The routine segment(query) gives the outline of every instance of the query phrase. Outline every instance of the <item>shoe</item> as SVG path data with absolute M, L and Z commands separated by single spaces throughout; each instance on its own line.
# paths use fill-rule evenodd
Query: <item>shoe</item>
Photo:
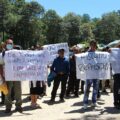
M 50 99 L 49 103 L 54 103 L 56 101 L 54 99 Z
M 109 91 L 112 93 L 113 93 L 113 90 Z
M 86 110 L 88 106 L 87 104 L 84 104 L 84 108 L 83 106 L 84 110 Z
M 106 90 L 102 90 L 103 93 L 107 93 L 107 91 Z
M 98 106 L 97 103 L 92 103 L 91 107 L 92 106 L 93 107 L 97 107 Z
M 5 113 L 10 113 L 11 111 L 11 109 L 7 108 L 6 107 Z
M 65 100 L 64 99 L 60 99 L 60 102 L 65 102 Z
M 42 109 L 42 107 L 38 104 L 36 104 L 36 109 Z
M 120 109 L 120 106 L 118 105 L 113 106 L 117 109 Z
M 31 108 L 34 109 L 42 109 L 42 107 L 38 104 L 31 104 Z
M 4 105 L 4 102 L 2 101 L 1 100 L 0 105 Z
M 70 94 L 66 94 L 66 97 L 70 97 Z
M 79 97 L 79 95 L 77 94 L 75 94 L 74 97 Z
M 22 107 L 16 107 L 15 111 L 22 113 L 23 111 Z
M 100 99 L 101 95 L 102 94 L 98 94 L 97 97 L 97 99 Z
M 84 91 L 82 89 L 81 94 L 84 94 Z

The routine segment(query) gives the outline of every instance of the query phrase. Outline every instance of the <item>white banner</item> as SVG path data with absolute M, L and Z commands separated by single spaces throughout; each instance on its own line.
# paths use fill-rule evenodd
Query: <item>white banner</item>
M 57 43 L 59 44 L 55 44 L 45 45 L 44 44 L 43 49 L 48 51 L 50 55 L 49 63 L 52 63 L 54 60 L 58 55 L 58 50 L 60 49 L 64 49 L 65 51 L 65 56 L 69 58 L 69 50 L 68 43 Z
M 112 72 L 114 74 L 120 73 L 120 48 L 111 48 L 111 54 L 110 52 L 111 56 L 111 60 Z
M 48 52 L 43 50 L 39 51 L 20 50 L 9 50 L 11 51 L 6 51 L 4 59 L 5 63 L 5 79 L 8 81 L 21 81 L 26 80 L 31 81 L 36 80 L 41 81 L 46 80 L 47 76 L 47 66 L 49 57 L 49 53 Z
M 103 52 L 85 52 L 87 53 L 77 54 L 76 57 L 76 63 L 77 79 L 85 80 L 88 79 L 98 79 L 102 80 L 106 79 L 110 79 L 110 63 L 109 61 L 110 57 L 109 53 Z

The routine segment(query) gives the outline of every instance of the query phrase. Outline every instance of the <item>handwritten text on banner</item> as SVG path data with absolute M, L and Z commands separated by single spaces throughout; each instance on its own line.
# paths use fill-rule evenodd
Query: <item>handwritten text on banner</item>
M 77 75 L 77 79 L 85 80 L 88 79 L 102 79 L 100 80 L 106 79 L 110 79 L 110 63 L 109 61 L 110 57 L 109 53 L 103 52 L 87 52 L 85 53 L 84 53 L 76 55 L 76 65 Z
M 49 53 L 46 51 L 29 51 L 25 50 L 27 51 L 22 50 L 18 51 L 20 50 L 10 50 L 12 51 L 7 51 L 5 54 L 5 59 L 4 57 L 5 63 L 5 79 L 8 81 L 14 81 L 31 80 L 37 80 L 39 81 L 46 80 L 47 76 L 47 66 L 49 57 Z
M 52 63 L 54 60 L 58 55 L 58 50 L 60 49 L 64 49 L 65 51 L 65 56 L 68 57 L 69 57 L 69 50 L 68 43 L 57 43 L 59 44 L 54 44 L 44 45 L 43 48 L 44 50 L 48 50 L 48 51 L 50 55 L 49 63 Z

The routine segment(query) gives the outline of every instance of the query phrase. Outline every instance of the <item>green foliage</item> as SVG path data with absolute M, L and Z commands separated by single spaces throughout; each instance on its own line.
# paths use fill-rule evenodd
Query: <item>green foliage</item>
M 92 29 L 93 31 L 94 26 L 92 24 L 88 23 L 84 23 L 83 25 L 82 23 L 81 30 L 81 34 L 82 40 L 83 40 L 87 42 L 88 42 L 92 39 L 94 39 L 94 35 Z
M 68 36 L 68 39 L 67 40 L 70 46 L 74 45 L 80 42 L 80 31 L 81 17 L 73 13 L 69 13 L 63 18 L 66 31 L 66 36 Z
M 87 14 L 83 14 L 82 19 L 82 23 L 89 23 L 91 20 L 90 16 Z
M 120 16 L 118 12 L 113 12 L 105 14 L 101 17 L 103 18 L 97 22 L 96 26 L 96 30 L 94 32 L 96 38 L 99 42 L 104 43 L 108 43 L 116 39 L 120 39 Z
M 53 10 L 48 10 L 45 14 L 43 18 L 42 19 L 42 20 L 47 27 L 46 36 L 46 43 L 50 43 L 48 44 L 60 42 L 60 38 L 61 34 L 60 35 L 61 31 L 61 24 L 62 20 L 58 14 Z
M 69 13 L 65 16 L 63 18 L 59 16 L 56 12 L 57 11 L 51 10 L 45 11 L 44 7 L 37 2 L 31 1 L 33 2 L 27 2 L 24 0 L 0 0 L 0 39 L 2 38 L 7 39 L 8 36 L 12 36 L 14 40 L 15 44 L 20 44 L 23 48 L 27 48 L 35 44 L 42 44 L 40 45 L 62 42 L 68 42 L 70 46 L 80 43 L 84 43 L 86 44 L 92 39 L 94 39 L 100 43 L 102 43 L 106 44 L 116 39 L 120 39 L 120 10 L 111 12 L 103 15 L 101 18 L 93 18 L 92 20 L 88 14 L 78 15 L 74 14 L 76 13 Z

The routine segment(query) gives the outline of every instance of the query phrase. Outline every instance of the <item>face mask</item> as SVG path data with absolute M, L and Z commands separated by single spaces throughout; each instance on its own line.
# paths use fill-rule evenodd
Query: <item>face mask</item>
M 13 49 L 13 45 L 11 44 L 7 44 L 6 46 L 7 50 L 9 50 Z

